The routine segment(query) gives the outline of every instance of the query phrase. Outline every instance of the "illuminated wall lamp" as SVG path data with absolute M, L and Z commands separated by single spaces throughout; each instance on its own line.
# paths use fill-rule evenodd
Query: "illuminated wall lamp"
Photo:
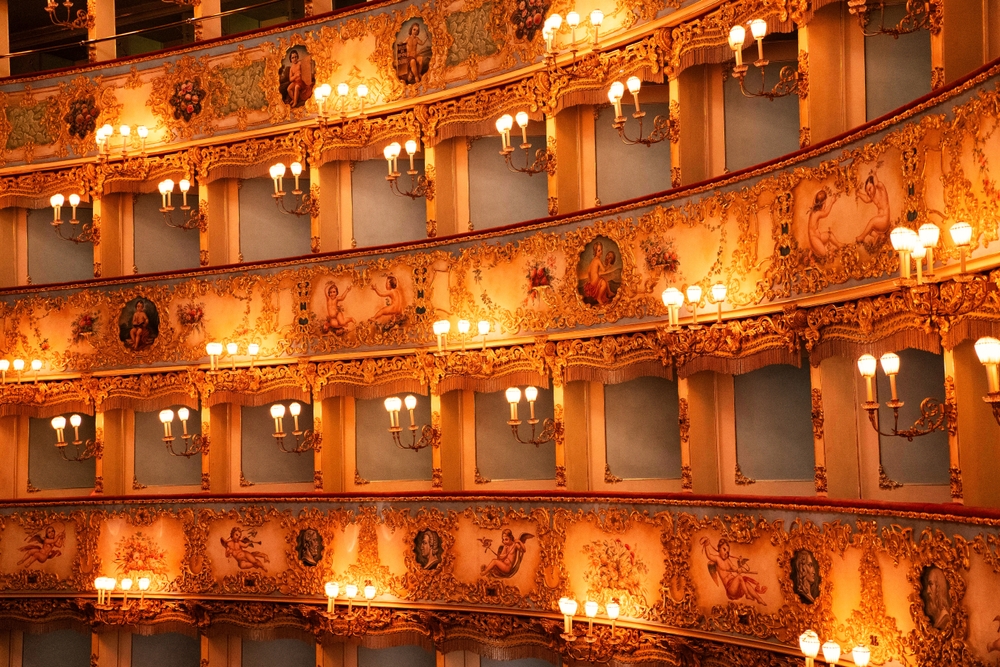
M 805 657 L 805 663 L 806 667 L 813 667 L 815 659 L 819 653 L 821 645 L 818 635 L 812 630 L 807 630 L 799 636 L 799 644 L 800 650 Z
M 326 582 L 324 586 L 324 591 L 327 598 L 327 614 L 333 614 L 335 610 L 335 605 L 336 599 L 339 595 L 340 591 L 339 583 L 335 582 Z
M 377 594 L 377 590 L 375 586 L 369 581 L 367 581 L 363 589 L 363 594 L 366 601 L 366 611 L 370 611 L 371 605 L 371 601 L 375 598 Z
M 53 418 L 50 423 L 56 434 L 57 439 L 56 446 L 63 458 L 68 461 L 80 462 L 100 456 L 102 448 L 102 443 L 95 439 L 81 440 L 79 433 L 79 428 L 82 423 L 81 415 L 74 414 L 69 417 L 69 424 L 74 430 L 74 438 L 71 443 L 67 443 L 65 436 L 66 418 L 60 415 Z M 67 444 L 73 444 L 75 451 L 74 455 L 67 455 Z
M 210 342 L 206 344 L 206 352 L 210 360 L 210 371 L 218 371 L 218 361 L 223 352 L 223 345 L 219 342 Z
M 390 417 L 390 424 L 389 431 L 397 447 L 417 451 L 434 444 L 437 435 L 435 429 L 431 425 L 416 426 L 414 411 L 418 401 L 414 395 L 407 395 L 404 401 L 396 396 L 385 398 L 384 406 Z M 411 433 L 411 443 L 404 443 L 401 438 L 402 429 L 399 418 L 399 414 L 404 404 L 409 413 L 410 423 L 408 428 Z M 421 432 L 421 436 L 418 440 L 416 434 L 419 429 Z
M 345 588 L 345 596 L 348 601 L 348 615 L 352 615 L 353 611 L 352 609 L 354 600 L 357 596 L 358 592 L 358 587 L 354 584 L 347 584 Z
M 273 436 L 282 452 L 300 454 L 304 452 L 314 450 L 320 446 L 322 437 L 311 429 L 301 430 L 299 424 L 299 418 L 302 408 L 301 404 L 293 401 L 289 404 L 287 411 L 292 416 L 294 424 L 292 433 L 296 443 L 293 448 L 286 447 L 285 440 L 286 434 L 283 427 L 283 421 L 286 411 L 285 405 L 277 402 L 270 407 L 270 415 L 274 419 L 275 429 Z
M 987 368 L 988 392 L 982 399 L 990 405 L 995 420 L 1000 424 L 1000 371 L 997 370 L 1000 363 L 1000 340 L 993 337 L 982 337 L 975 342 L 975 351 L 980 362 Z
M 970 249 L 973 232 L 972 226 L 968 222 L 960 221 L 955 223 L 950 227 L 949 232 L 953 242 L 958 248 L 960 252 L 960 275 L 957 280 L 969 279 L 965 277 L 966 271 L 966 257 Z
M 158 190 L 161 195 L 161 206 L 160 211 L 167 225 L 174 228 L 186 230 L 198 229 L 202 231 L 207 231 L 207 217 L 203 211 L 197 211 L 184 218 L 182 222 L 175 222 L 172 215 L 175 208 L 172 203 L 172 196 L 175 183 L 172 179 L 166 179 L 158 184 Z M 192 185 L 189 179 L 181 179 L 177 184 L 182 196 L 182 203 L 179 210 L 187 212 L 191 210 L 188 201 L 188 194 Z
M 535 404 L 538 394 L 538 389 L 533 386 L 527 386 L 524 391 L 524 396 L 528 403 L 530 416 L 527 423 L 531 426 L 531 437 L 524 441 L 519 434 L 519 427 L 522 423 L 518 416 L 518 404 L 521 399 L 522 391 L 517 387 L 509 387 L 504 393 L 510 407 L 510 418 L 507 422 L 517 442 L 524 444 L 532 444 L 537 447 L 541 445 L 554 440 L 561 426 L 552 418 L 546 418 L 542 424 L 542 432 L 536 436 L 536 430 L 540 420 L 535 415 Z
M 13 368 L 17 375 L 17 381 L 20 383 L 22 380 L 22 374 L 25 367 L 25 361 L 22 359 L 14 359 L 13 364 Z
M 940 233 L 940 229 L 935 223 L 924 223 L 918 230 L 918 235 L 920 243 L 927 251 L 925 276 L 931 276 L 934 272 L 934 251 L 939 241 Z
M 898 430 L 899 409 L 904 405 L 903 401 L 898 400 L 896 378 L 900 368 L 900 358 L 895 353 L 889 352 L 882 355 L 880 363 L 884 373 L 888 376 L 890 383 L 891 400 L 886 402 L 886 406 L 893 410 L 894 424 L 891 432 L 880 431 L 878 416 L 879 403 L 874 400 L 873 381 L 876 371 L 876 359 L 870 354 L 861 355 L 857 363 L 860 374 L 865 378 L 867 401 L 861 405 L 868 414 L 871 425 L 880 435 L 902 437 L 910 441 L 915 437 L 929 434 L 939 430 L 945 430 L 952 418 L 952 408 L 934 398 L 924 398 L 919 407 L 921 415 L 910 429 Z
M 690 326 L 691 329 L 698 329 L 702 327 L 697 321 L 697 311 L 702 295 L 702 288 L 698 285 L 690 285 L 686 290 L 687 305 L 691 313 L 692 319 Z
M 521 111 L 513 117 L 508 114 L 503 114 L 496 122 L 496 128 L 502 139 L 502 148 L 500 153 L 504 158 L 509 170 L 513 172 L 526 174 L 530 176 L 542 172 L 554 173 L 555 165 L 555 156 L 546 147 L 536 151 L 535 160 L 531 163 L 530 150 L 532 146 L 527 139 L 527 130 L 529 119 L 527 112 Z M 513 165 L 511 156 L 514 150 L 511 144 L 510 135 L 514 123 L 515 117 L 522 134 L 522 142 L 520 147 L 525 153 L 525 167 L 517 167 Z
M 178 408 L 177 415 L 182 424 L 182 439 L 185 444 L 185 449 L 180 452 L 174 452 L 173 443 L 176 439 L 172 431 L 172 424 L 174 417 L 174 410 L 168 409 L 160 411 L 159 418 L 164 428 L 164 435 L 163 440 L 169 453 L 174 456 L 187 458 L 199 453 L 207 453 L 209 441 L 207 436 L 203 434 L 189 434 L 187 423 L 191 413 L 187 407 Z
M 31 361 L 30 367 L 34 375 L 34 383 L 38 383 L 38 377 L 43 365 L 42 360 L 35 359 Z
M 726 285 L 720 282 L 713 285 L 711 291 L 713 301 L 717 306 L 717 315 L 716 326 L 722 326 L 722 306 L 726 299 L 728 290 Z
M 332 94 L 333 90 L 330 84 L 325 83 L 318 86 L 314 89 L 314 98 L 317 105 L 318 114 L 321 124 L 324 124 L 326 120 L 325 104 Z
M 285 214 L 298 216 L 313 215 L 318 212 L 318 202 L 313 202 L 309 193 L 303 191 L 300 187 L 300 178 L 304 168 L 301 162 L 295 161 L 286 168 L 285 164 L 280 162 L 273 165 L 269 168 L 269 173 L 274 185 L 274 193 L 271 195 L 278 209 Z M 285 204 L 285 197 L 287 193 L 283 190 L 283 181 L 285 174 L 290 171 L 294 179 L 294 188 L 291 194 L 298 199 L 298 204 L 292 209 L 287 208 Z
M 400 174 L 398 170 L 398 158 L 401 152 L 402 148 L 398 142 L 394 142 L 385 147 L 383 154 L 388 164 L 388 174 L 385 178 L 389 183 L 391 191 L 398 196 L 414 199 L 425 197 L 433 200 L 433 183 L 426 174 L 418 176 L 419 172 L 415 169 L 415 155 L 418 149 L 418 142 L 412 139 L 405 142 L 405 149 L 409 159 L 409 168 L 407 172 L 411 180 L 411 185 L 409 190 L 404 191 L 399 188 L 398 181 Z
M 661 295 L 662 300 L 668 311 L 669 329 L 674 330 L 679 327 L 678 318 L 679 309 L 684 304 L 684 296 L 676 287 L 667 287 Z
M 566 597 L 561 597 L 558 602 L 559 609 L 563 616 L 564 622 L 564 631 L 560 636 L 567 642 L 575 641 L 576 638 L 572 630 L 573 618 L 578 610 L 578 604 L 576 600 Z
M 899 264 L 900 278 L 903 282 L 911 280 L 910 260 L 911 254 L 920 242 L 917 232 L 909 228 L 900 226 L 893 229 L 890 233 L 890 241 L 893 248 L 899 255 Z

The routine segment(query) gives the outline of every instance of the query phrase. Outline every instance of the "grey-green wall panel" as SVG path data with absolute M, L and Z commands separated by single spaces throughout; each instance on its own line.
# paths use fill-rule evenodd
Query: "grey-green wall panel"
M 476 230 L 487 229 L 548 216 L 547 173 L 529 175 L 509 171 L 504 158 L 500 155 L 501 141 L 499 135 L 475 139 L 468 152 L 470 220 Z M 520 129 L 516 125 L 510 137 L 515 150 L 511 157 L 515 166 L 525 166 L 525 153 L 519 148 L 521 141 Z M 532 147 L 529 151 L 533 163 L 536 151 L 546 147 L 546 136 L 528 136 Z
M 244 640 L 242 644 L 242 667 L 314 667 L 316 663 L 316 653 L 315 644 L 297 639 L 277 639 L 266 641 L 259 641 Z
M 199 640 L 194 637 L 176 633 L 167 633 L 148 636 L 138 635 L 132 635 L 132 645 L 131 666 L 136 667 L 199 667 L 201 657 Z
M 41 419 L 29 418 L 29 429 L 28 478 L 32 485 L 40 489 L 72 489 L 93 487 L 95 482 L 96 467 L 94 459 L 78 462 L 64 460 L 55 444 L 57 435 L 51 426 L 49 418 Z M 82 422 L 79 432 L 81 441 L 95 438 L 95 417 L 82 415 Z M 69 423 L 69 414 L 64 438 L 70 443 L 73 439 L 73 430 Z M 66 452 L 68 456 L 75 455 L 76 449 L 69 443 Z
M 244 180 L 239 191 L 240 241 L 240 252 L 246 262 L 305 255 L 311 252 L 311 223 L 309 215 L 300 216 L 285 214 L 280 211 L 271 196 L 274 191 L 273 182 L 269 177 Z M 286 193 L 285 206 L 293 209 L 299 200 L 291 194 L 295 184 L 290 172 L 286 172 L 283 186 Z M 309 181 L 302 177 L 299 184 L 303 192 L 309 192 Z
M 890 112 L 930 92 L 931 88 L 931 51 L 929 30 L 920 30 L 897 38 L 887 35 L 879 35 L 865 38 L 865 66 L 866 112 L 868 120 L 872 120 Z M 900 4 L 885 7 L 885 24 L 891 26 L 896 25 L 906 9 Z M 877 27 L 879 20 L 879 10 L 872 11 L 872 28 Z
M 354 237 L 358 247 L 385 245 L 426 238 L 426 201 L 422 198 L 414 199 L 394 195 L 385 177 L 388 172 L 386 160 L 366 160 L 355 163 L 351 175 Z M 399 168 L 402 173 L 399 179 L 399 187 L 404 191 L 410 188 L 410 176 L 405 173 L 409 166 L 405 153 L 399 159 Z M 415 161 L 416 170 L 423 174 L 423 160 Z
M 388 430 L 389 416 L 384 407 L 384 399 L 357 399 L 355 403 L 356 429 L 356 463 L 358 473 L 365 479 L 371 481 L 410 480 L 430 480 L 432 473 L 432 455 L 430 446 L 418 451 L 404 450 L 396 446 Z M 430 397 L 417 395 L 417 405 L 414 411 L 415 422 L 418 427 L 417 438 L 421 436 L 422 427 L 431 423 Z M 404 407 L 398 418 L 403 431 L 399 436 L 404 444 L 412 442 L 409 413 Z
M 434 653 L 413 644 L 382 649 L 370 649 L 363 647 L 358 648 L 358 667 L 436 667 L 436 658 Z
M 730 75 L 723 84 L 725 125 L 726 169 L 731 172 L 765 162 L 795 151 L 799 148 L 799 99 L 794 94 L 772 100 L 762 98 L 748 98 L 742 94 L 738 80 Z M 769 90 L 778 82 L 781 68 L 785 66 L 796 67 L 796 62 L 771 62 L 765 69 L 765 86 Z M 760 70 L 751 64 L 744 84 L 750 92 L 760 90 Z
M 133 209 L 134 231 L 134 263 L 140 273 L 147 273 L 197 268 L 200 264 L 199 232 L 197 228 L 189 230 L 177 229 L 167 225 L 164 216 L 160 211 L 162 200 L 158 193 L 140 195 L 135 198 Z M 179 192 L 175 193 L 173 204 L 175 208 L 171 215 L 173 223 L 178 224 L 189 218 L 198 208 L 198 197 L 196 188 L 192 189 L 188 196 L 188 203 L 192 207 L 191 211 L 180 211 L 182 200 Z
M 148 486 L 189 485 L 201 484 L 201 457 L 199 453 L 189 457 L 174 456 L 169 453 L 163 440 L 163 426 L 159 419 L 159 411 L 153 412 L 135 412 L 134 417 L 134 471 L 137 482 Z M 175 414 L 173 424 L 173 433 L 175 437 L 173 448 L 175 452 L 183 451 L 186 446 L 182 438 L 182 425 L 176 414 L 179 406 L 170 406 Z M 201 416 L 198 410 L 192 410 L 188 423 L 188 429 L 190 434 L 199 434 L 201 430 Z
M 605 386 L 605 423 L 607 462 L 612 474 L 625 479 L 678 479 L 681 473 L 680 437 L 678 418 L 678 393 L 676 381 L 653 377 L 645 377 L 619 384 Z
M 274 429 L 274 422 L 269 413 L 271 403 L 261 407 L 241 407 L 242 471 L 247 480 L 254 483 L 283 483 L 312 482 L 314 475 L 313 453 L 309 451 L 302 453 L 286 453 L 281 451 L 273 435 Z M 313 423 L 312 408 L 311 404 L 304 404 L 300 418 L 300 426 L 303 430 L 312 428 Z M 288 449 L 294 447 L 294 438 L 292 434 L 293 423 L 290 415 L 286 412 L 283 427 L 286 434 L 285 445 Z M 283 401 L 286 407 L 291 401 Z
M 53 213 L 51 208 L 27 210 L 27 233 L 28 273 L 34 285 L 85 280 L 93 278 L 93 245 L 89 243 L 76 243 L 59 238 L 52 228 Z M 67 202 L 62 213 L 64 234 L 70 235 L 70 208 Z M 92 220 L 92 208 L 78 208 L 78 217 L 81 225 Z
M 47 632 L 40 634 L 25 634 L 23 638 L 22 667 L 90 667 L 91 637 L 89 633 L 83 633 L 68 629 Z
M 528 480 L 553 479 L 555 474 L 555 456 L 554 443 L 550 442 L 537 446 L 517 442 L 507 424 L 510 414 L 509 404 L 502 392 L 475 393 L 476 453 L 476 464 L 482 476 L 492 480 L 511 479 Z M 537 433 L 541 432 L 543 420 L 553 417 L 553 398 L 551 389 L 540 389 L 536 405 L 536 416 L 540 421 L 537 427 Z M 522 423 L 519 428 L 522 439 L 530 438 L 531 428 L 526 422 L 529 416 L 528 405 L 522 394 L 518 415 Z
M 611 106 L 601 109 L 595 122 L 597 196 L 602 204 L 609 204 L 669 189 L 671 185 L 670 141 L 666 140 L 650 146 L 624 144 L 613 126 L 614 110 Z M 665 119 L 669 119 L 669 104 L 641 104 L 641 109 L 646 114 L 643 120 L 643 135 L 647 136 L 652 129 L 655 116 L 660 115 Z M 640 124 L 631 116 L 634 111 L 631 95 L 627 94 L 622 103 L 623 111 L 626 115 L 626 132 L 630 138 L 638 138 Z M 595 202 L 584 202 L 584 206 L 591 206 Z

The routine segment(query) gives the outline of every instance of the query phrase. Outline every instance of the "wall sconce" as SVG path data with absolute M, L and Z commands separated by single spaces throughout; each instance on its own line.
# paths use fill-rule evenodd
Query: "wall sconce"
M 973 231 L 972 226 L 967 222 L 961 221 L 955 223 L 950 227 L 949 232 L 953 242 L 959 248 L 960 254 L 960 276 L 955 279 L 961 281 L 972 279 L 966 276 L 966 257 L 970 249 Z
M 367 581 L 363 589 L 363 593 L 366 601 L 366 611 L 370 611 L 371 605 L 371 601 L 376 597 L 377 591 L 376 587 L 369 581 Z
M 578 603 L 574 599 L 566 597 L 561 597 L 558 602 L 560 611 L 563 615 L 564 621 L 564 631 L 560 636 L 567 642 L 575 641 L 576 638 L 572 630 L 573 618 L 578 608 Z
M 367 85 L 363 84 L 359 84 L 356 89 L 356 93 L 359 99 L 360 107 L 359 113 L 363 117 L 365 113 L 364 108 L 365 102 L 369 93 L 369 89 Z M 338 93 L 340 89 L 338 85 Z
M 804 72 L 800 71 L 798 67 L 788 66 L 782 67 L 779 73 L 779 81 L 770 91 L 766 90 L 765 81 L 765 69 L 769 62 L 763 58 L 763 46 L 762 41 L 767 31 L 767 23 L 762 19 L 755 19 L 749 22 L 752 36 L 757 41 L 758 51 L 758 60 L 753 63 L 761 72 L 761 91 L 750 92 L 745 87 L 745 78 L 749 67 L 743 63 L 742 54 L 747 30 L 741 25 L 734 25 L 731 29 L 729 35 L 729 46 L 734 51 L 735 59 L 733 73 L 739 82 L 741 93 L 747 97 L 759 97 L 771 100 L 789 95 L 804 96 L 805 92 L 805 85 L 800 85 L 804 80 Z
M 112 150 L 112 139 L 116 133 L 113 127 L 108 123 L 95 131 L 95 141 L 99 156 L 105 159 L 110 159 Z M 127 158 L 129 146 L 132 141 L 132 128 L 128 125 L 120 125 L 117 133 L 121 138 L 121 146 L 122 158 Z M 141 125 L 136 128 L 135 135 L 138 139 L 140 153 L 145 155 L 145 145 L 149 132 L 147 126 Z
M 906 227 L 894 227 L 890 233 L 890 241 L 893 248 L 899 255 L 899 264 L 900 278 L 903 282 L 911 280 L 910 261 L 911 253 L 920 242 L 919 235 L 913 230 Z
M 300 177 L 303 171 L 303 165 L 297 161 L 291 163 L 287 170 L 290 170 L 294 178 L 294 188 L 291 194 L 298 198 L 298 205 L 292 209 L 288 209 L 284 203 L 286 194 L 283 189 L 283 179 L 286 173 L 286 166 L 280 162 L 270 167 L 269 174 L 274 183 L 275 192 L 271 195 L 280 211 L 286 214 L 298 216 L 310 215 L 314 216 L 318 214 L 318 201 L 312 201 L 310 193 L 300 190 Z
M 869 30 L 871 7 L 867 5 L 867 0 L 847 0 L 848 12 L 856 17 L 864 36 L 869 37 L 880 35 L 889 35 L 897 38 L 901 35 L 908 34 L 930 28 L 932 23 L 931 17 L 933 13 L 940 13 L 940 5 L 936 3 L 924 2 L 905 2 L 906 11 L 895 26 L 887 28 L 885 24 L 885 3 L 880 1 L 877 5 L 881 11 L 879 27 L 875 30 Z
M 25 361 L 22 359 L 14 359 L 13 364 L 13 368 L 18 376 L 17 382 L 20 383 L 22 380 L 22 374 L 25 367 Z
M 218 361 L 223 351 L 223 347 L 222 343 L 216 342 L 210 342 L 206 344 L 206 352 L 210 360 L 210 371 L 218 371 Z
M 1000 340 L 993 337 L 982 337 L 975 342 L 975 351 L 980 362 L 987 368 L 988 392 L 982 399 L 990 405 L 995 420 L 1000 424 L 1000 372 L 998 372 L 998 364 L 1000 364 Z
M 94 585 L 97 595 L 97 606 L 110 606 L 113 602 L 114 589 L 118 586 L 122 592 L 122 611 L 129 608 L 128 596 L 134 584 L 139 589 L 139 605 L 143 606 L 146 592 L 150 588 L 151 580 L 147 577 L 140 577 L 135 581 L 129 577 L 123 578 L 119 584 L 114 577 L 101 577 L 95 578 Z
M 433 182 L 425 174 L 418 177 L 418 172 L 415 168 L 414 161 L 418 146 L 416 141 L 411 139 L 405 142 L 405 148 L 409 158 L 409 169 L 406 173 L 411 177 L 411 188 L 406 191 L 399 190 L 398 181 L 399 176 L 397 159 L 400 154 L 401 148 L 400 143 L 394 142 L 385 147 L 383 154 L 388 163 L 388 174 L 386 178 L 393 193 L 399 196 L 414 199 L 425 197 L 429 200 L 434 199 L 434 189 Z
M 294 401 L 288 405 L 288 413 L 292 416 L 294 424 L 292 433 L 296 443 L 294 448 L 286 448 L 284 440 L 286 436 L 283 427 L 283 420 L 286 410 L 285 405 L 278 403 L 273 404 L 270 409 L 270 414 L 275 422 L 275 431 L 272 435 L 276 440 L 281 451 L 288 453 L 294 453 L 298 454 L 317 449 L 321 444 L 321 436 L 311 429 L 301 430 L 299 426 L 299 417 L 302 407 L 300 403 Z
M 160 211 L 163 215 L 165 223 L 170 227 L 185 230 L 197 229 L 203 232 L 207 231 L 207 215 L 201 210 L 191 212 L 181 223 L 174 222 L 172 213 L 175 209 L 172 203 L 172 197 L 174 186 L 173 180 L 167 179 L 159 183 L 158 189 L 162 199 Z M 182 204 L 179 209 L 186 212 L 191 211 L 188 201 L 188 194 L 192 184 L 188 179 L 183 179 L 177 184 L 182 195 Z
M 947 429 L 952 420 L 953 408 L 935 398 L 925 398 L 920 405 L 920 416 L 911 428 L 904 430 L 898 430 L 899 409 L 904 405 L 903 401 L 898 400 L 896 380 L 900 365 L 900 358 L 895 354 L 890 352 L 882 355 L 880 362 L 883 372 L 889 377 L 892 400 L 886 402 L 887 407 L 893 408 L 894 424 L 891 432 L 884 432 L 879 429 L 878 416 L 879 403 L 874 400 L 873 381 L 876 371 L 876 360 L 872 355 L 864 354 L 858 360 L 858 370 L 865 379 L 867 400 L 862 405 L 868 414 L 872 426 L 880 435 L 904 437 L 911 442 L 916 437 Z
M 353 615 L 352 606 L 353 608 L 353 601 L 356 597 L 358 593 L 358 589 L 357 585 L 353 584 L 347 584 L 345 588 L 345 596 L 348 601 L 348 615 Z
M 208 436 L 201 434 L 189 434 L 187 422 L 190 416 L 190 411 L 185 406 L 177 410 L 177 415 L 182 424 L 182 433 L 181 437 L 185 445 L 185 449 L 180 452 L 175 452 L 172 445 L 175 440 L 172 431 L 172 424 L 174 417 L 174 410 L 168 409 L 160 411 L 159 418 L 164 428 L 164 435 L 163 440 L 170 454 L 175 456 L 188 458 L 196 454 L 207 453 L 209 442 Z
M 665 118 L 659 115 L 654 118 L 653 127 L 648 137 L 643 138 L 643 120 L 646 112 L 641 111 L 638 96 L 641 86 L 641 80 L 636 76 L 631 76 L 624 85 L 619 81 L 615 81 L 610 87 L 608 95 L 609 101 L 614 105 L 615 115 L 612 125 L 625 145 L 634 145 L 641 144 L 648 147 L 671 138 L 671 121 L 669 116 Z M 625 129 L 627 118 L 622 114 L 621 103 L 626 85 L 633 98 L 635 110 L 632 117 L 638 121 L 638 138 L 632 139 L 626 135 Z
M 529 118 L 527 112 L 521 111 L 516 114 L 517 125 L 521 128 L 522 140 L 520 147 L 525 153 L 525 167 L 514 167 L 511 157 L 514 150 L 510 141 L 510 133 L 515 119 L 508 114 L 501 116 L 496 122 L 496 127 L 502 138 L 502 149 L 500 153 L 504 158 L 508 167 L 512 172 L 528 174 L 529 176 L 539 173 L 545 172 L 551 175 L 555 173 L 555 155 L 546 147 L 536 151 L 534 163 L 530 162 L 530 150 L 532 146 L 527 140 L 527 129 Z
M 102 452 L 102 441 L 95 439 L 89 439 L 85 442 L 80 439 L 79 428 L 82 422 L 81 415 L 74 414 L 69 417 L 69 423 L 74 430 L 74 438 L 71 443 L 67 443 L 64 433 L 67 421 L 64 416 L 54 417 L 50 422 L 52 427 L 56 432 L 57 439 L 56 447 L 66 461 L 80 462 L 100 456 Z M 66 455 L 67 445 L 72 444 L 75 449 L 74 455 L 70 456 Z
M 328 83 L 316 87 L 314 91 L 314 98 L 317 104 L 320 125 L 325 126 L 329 119 L 331 110 L 326 106 L 334 91 Z M 346 120 L 347 115 L 347 109 L 350 87 L 347 83 L 342 82 L 337 85 L 335 106 L 339 113 L 340 121 Z M 369 91 L 365 84 L 360 84 L 356 90 L 360 105 L 360 114 L 364 115 L 364 103 Z
M 77 243 L 95 243 L 99 241 L 99 233 L 94 229 L 92 221 L 81 225 L 77 217 L 77 208 L 81 200 L 80 195 L 73 193 L 68 198 L 72 211 L 70 221 L 69 219 L 71 233 L 68 237 L 63 232 L 62 208 L 67 199 L 60 193 L 50 196 L 50 204 L 53 209 L 54 217 L 52 223 L 53 229 L 60 238 Z
M 692 321 L 688 328 L 692 329 L 700 329 L 701 325 L 697 321 L 697 311 L 702 295 L 702 288 L 698 285 L 694 284 L 689 286 L 686 290 L 686 294 L 687 304 L 692 316 Z
M 340 591 L 339 583 L 335 582 L 326 582 L 324 586 L 324 591 L 327 598 L 327 614 L 333 614 L 335 609 L 335 603 Z
M 34 383 L 37 384 L 38 382 L 38 377 L 43 365 L 42 361 L 38 359 L 31 360 L 30 368 L 34 375 Z
M 325 83 L 315 87 L 314 92 L 314 98 L 317 105 L 318 115 L 321 125 L 325 125 L 327 119 L 327 115 L 325 109 L 325 104 L 332 94 L 333 90 L 330 84 Z
M 926 259 L 926 268 L 924 272 L 925 276 L 930 278 L 934 273 L 934 250 L 939 240 L 940 234 L 940 229 L 935 223 L 924 223 L 918 230 L 918 236 L 920 244 L 927 250 Z
M 546 61 L 550 63 L 554 60 L 557 50 L 555 44 L 555 34 L 561 27 L 563 19 L 559 14 L 555 13 L 548 16 L 543 25 L 542 34 L 546 44 Z M 570 29 L 570 40 L 569 51 L 575 55 L 577 48 L 577 37 L 576 32 L 581 22 L 581 16 L 575 11 L 571 11 L 566 16 L 565 22 Z M 593 9 L 589 16 L 591 27 L 591 45 L 596 51 L 599 37 L 599 29 L 604 19 L 604 12 L 599 9 Z
M 415 424 L 415 417 L 414 412 L 417 402 L 416 396 L 407 395 L 403 401 L 398 397 L 389 397 L 385 399 L 384 406 L 390 417 L 390 425 L 389 430 L 394 442 L 399 448 L 417 451 L 435 443 L 437 436 L 436 430 L 430 424 L 419 427 Z M 399 414 L 404 404 L 409 413 L 410 421 L 411 442 L 407 444 L 402 441 L 401 436 L 402 428 L 399 421 Z M 418 428 L 421 432 L 421 436 L 418 441 L 416 435 Z
M 684 296 L 676 287 L 667 287 L 660 296 L 664 304 L 668 309 L 668 313 L 669 329 L 674 330 L 679 327 L 679 319 L 678 315 L 680 307 L 684 304 Z
M 817 634 L 811 630 L 807 630 L 799 636 L 799 644 L 800 650 L 805 657 L 805 663 L 806 667 L 813 667 L 814 661 L 818 654 L 820 649 L 820 640 Z
M 538 388 L 529 385 L 524 391 L 524 396 L 529 405 L 530 417 L 527 422 L 531 427 L 531 437 L 527 440 L 523 440 L 519 434 L 519 427 L 522 422 L 518 418 L 518 404 L 521 398 L 521 390 L 516 387 L 510 387 L 506 389 L 505 396 L 510 406 L 510 418 L 507 422 L 517 442 L 524 444 L 532 444 L 537 447 L 543 444 L 554 440 L 561 426 L 552 417 L 544 420 L 541 433 L 536 436 L 536 428 L 540 420 L 535 417 L 535 403 L 538 393 Z
M 83 30 L 92 28 L 96 19 L 85 10 L 77 10 L 75 19 L 71 18 L 72 14 L 72 8 L 74 4 L 71 0 L 64 0 L 60 5 L 66 9 L 66 19 L 64 20 L 58 17 L 57 13 L 60 3 L 56 0 L 48 0 L 45 10 L 48 14 L 53 25 L 70 30 Z
M 726 299 L 728 290 L 726 285 L 720 282 L 713 285 L 711 291 L 713 301 L 717 306 L 717 315 L 716 326 L 722 326 L 722 306 Z
M 438 320 L 432 324 L 432 329 L 437 339 L 437 356 L 444 356 L 447 352 L 448 339 L 451 329 L 451 322 L 447 320 Z M 459 319 L 456 325 L 462 352 L 467 352 L 467 344 L 473 337 L 471 330 L 471 321 L 463 319 Z M 481 319 L 477 324 L 478 335 L 482 337 L 482 349 L 486 350 L 486 339 L 492 327 L 491 322 Z
M 620 613 L 620 607 L 617 601 L 614 600 L 605 604 L 605 608 L 606 614 L 611 621 L 611 628 L 613 634 L 614 632 L 617 619 Z

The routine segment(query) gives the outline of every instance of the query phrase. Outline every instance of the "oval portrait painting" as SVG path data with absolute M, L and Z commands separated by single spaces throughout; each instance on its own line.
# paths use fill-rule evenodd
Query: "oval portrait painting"
M 584 304 L 603 308 L 612 302 L 620 286 L 623 267 L 619 245 L 607 236 L 597 236 L 584 247 L 578 262 L 578 291 L 583 300 Z
M 136 352 L 141 352 L 149 348 L 155 341 L 159 332 L 159 317 L 157 309 L 153 302 L 143 297 L 136 297 L 125 304 L 119 318 L 120 339 L 126 349 Z

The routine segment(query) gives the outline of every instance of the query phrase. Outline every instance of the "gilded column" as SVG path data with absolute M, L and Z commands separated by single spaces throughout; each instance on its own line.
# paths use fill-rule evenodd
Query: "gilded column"
M 114 37 L 116 33 L 115 6 L 114 0 L 88 0 L 87 4 L 88 20 L 88 38 L 91 42 L 88 46 L 88 54 L 90 62 L 98 62 L 116 59 L 116 41 Z M 97 43 L 93 40 L 102 40 Z
M 689 386 L 688 377 L 677 379 L 678 391 L 678 414 L 681 457 L 681 487 L 683 492 L 691 493 L 693 489 L 693 477 L 691 461 L 690 424 Z
M 822 385 L 822 374 L 819 365 L 810 365 L 811 397 L 811 415 L 813 436 L 815 472 L 814 477 L 816 496 L 826 497 L 828 493 L 828 480 L 826 466 L 826 452 L 824 428 L 824 415 Z
M 949 469 L 950 491 L 953 503 L 964 504 L 964 496 L 960 461 L 958 429 L 958 416 L 955 377 L 955 355 L 954 350 L 945 348 L 943 352 L 945 375 L 945 404 L 949 451 Z
M 435 488 L 442 488 L 443 484 L 443 476 L 441 443 L 442 403 L 440 395 L 432 392 L 430 397 L 431 411 L 431 424 L 433 432 L 432 449 L 432 486 Z

